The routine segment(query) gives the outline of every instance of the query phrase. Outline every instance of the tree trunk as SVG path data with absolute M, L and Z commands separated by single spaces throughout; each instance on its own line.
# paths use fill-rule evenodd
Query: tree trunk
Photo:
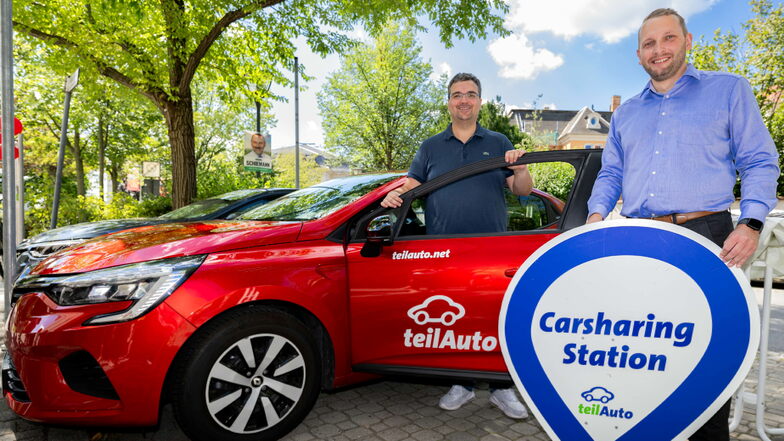
M 195 149 L 195 137 L 193 119 L 193 105 L 190 90 L 186 90 L 177 101 L 167 100 L 164 104 L 164 116 L 166 120 L 171 150 L 172 176 L 172 186 L 171 191 L 173 208 L 176 209 L 189 204 L 196 195 L 196 172 Z
M 81 196 L 86 196 L 85 179 L 85 175 L 83 162 L 81 148 L 80 130 L 77 127 L 74 132 L 74 140 L 71 145 L 71 149 L 74 159 L 76 178 L 77 194 Z
M 104 202 L 106 202 L 104 195 L 104 184 L 105 162 L 105 148 L 106 148 L 104 136 L 104 124 L 103 115 L 100 115 L 98 121 L 97 138 L 99 162 L 99 191 L 100 199 Z

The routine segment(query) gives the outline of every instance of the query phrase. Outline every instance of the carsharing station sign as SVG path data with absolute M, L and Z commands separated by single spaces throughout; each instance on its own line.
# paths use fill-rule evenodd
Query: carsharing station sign
M 685 440 L 703 425 L 731 396 L 749 372 L 759 340 L 759 316 L 754 296 L 741 270 L 731 269 L 719 258 L 720 248 L 703 237 L 684 228 L 660 222 L 641 220 L 607 221 L 580 227 L 558 236 L 538 250 L 521 266 L 506 292 L 500 316 L 499 333 L 505 361 L 518 388 L 551 438 L 564 441 L 665 440 Z

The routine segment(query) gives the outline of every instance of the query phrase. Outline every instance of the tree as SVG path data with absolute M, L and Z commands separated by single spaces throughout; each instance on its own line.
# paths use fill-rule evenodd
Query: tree
M 505 106 L 501 101 L 501 96 L 496 96 L 495 100 L 486 102 L 481 107 L 478 119 L 480 125 L 490 130 L 504 134 L 516 148 L 520 146 L 524 147 L 530 144 L 530 136 L 524 133 L 515 125 L 511 123 L 509 117 L 506 113 Z
M 740 35 L 731 32 L 724 34 L 720 29 L 716 30 L 712 43 L 702 38 L 694 46 L 690 54 L 690 59 L 696 67 L 701 69 L 726 71 L 742 75 L 748 79 L 753 89 L 765 123 L 777 147 L 780 167 L 784 167 L 784 106 L 782 93 L 784 93 L 784 5 L 779 5 L 774 8 L 770 0 L 751 0 L 751 5 L 754 16 L 743 24 L 744 33 Z M 784 179 L 780 177 L 778 184 L 778 194 L 784 193 Z
M 368 170 L 388 170 L 405 168 L 409 165 L 424 134 L 432 133 L 437 119 L 438 104 L 443 101 L 444 92 L 431 81 L 432 67 L 420 58 L 421 48 L 416 41 L 413 29 L 393 22 L 385 27 L 380 36 L 371 43 L 358 45 L 344 56 L 341 68 L 330 76 L 317 97 L 326 136 L 326 147 L 356 167 Z
M 186 205 L 196 193 L 196 171 L 192 85 L 197 73 L 205 81 L 221 84 L 226 98 L 242 92 L 260 102 L 269 97 L 264 87 L 250 93 L 249 84 L 292 84 L 282 69 L 293 69 L 296 37 L 303 37 L 311 49 L 320 54 L 346 50 L 353 42 L 344 34 L 358 24 L 364 25 L 375 36 L 389 19 L 403 19 L 412 25 L 424 14 L 438 30 L 441 40 L 449 46 L 454 38 L 484 38 L 489 30 L 504 34 L 501 17 L 492 12 L 505 13 L 509 9 L 502 0 L 425 0 L 414 2 L 406 0 L 174 0 L 120 2 L 113 0 L 19 0 L 14 3 L 14 27 L 20 33 L 44 43 L 48 51 L 47 62 L 63 74 L 78 66 L 100 74 L 138 93 L 153 102 L 165 119 L 171 152 L 173 205 L 177 208 Z

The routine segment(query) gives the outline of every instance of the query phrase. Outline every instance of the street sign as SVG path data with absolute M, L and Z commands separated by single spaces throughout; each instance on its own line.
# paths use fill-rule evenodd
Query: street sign
M 544 245 L 521 266 L 507 290 L 500 315 L 499 330 L 503 354 L 516 385 L 551 438 L 564 441 L 603 440 L 686 440 L 726 403 L 750 370 L 759 340 L 759 317 L 756 301 L 746 278 L 738 268 L 731 269 L 719 258 L 720 248 L 705 238 L 680 226 L 645 219 L 599 222 L 568 231 Z

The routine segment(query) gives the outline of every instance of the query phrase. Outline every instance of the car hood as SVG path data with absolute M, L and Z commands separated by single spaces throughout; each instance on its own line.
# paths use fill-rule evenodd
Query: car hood
M 140 227 L 93 239 L 57 253 L 44 260 L 33 269 L 31 274 L 80 273 L 110 267 L 166 258 L 210 253 L 235 249 L 295 241 L 301 229 L 302 222 L 234 221 L 207 221 L 203 222 L 175 223 Z
M 135 218 L 131 219 L 117 219 L 83 223 L 66 226 L 47 231 L 34 236 L 26 240 L 20 245 L 19 249 L 24 249 L 28 247 L 43 243 L 60 241 L 79 240 L 84 240 L 126 229 L 149 225 L 162 223 L 167 221 L 153 218 Z

